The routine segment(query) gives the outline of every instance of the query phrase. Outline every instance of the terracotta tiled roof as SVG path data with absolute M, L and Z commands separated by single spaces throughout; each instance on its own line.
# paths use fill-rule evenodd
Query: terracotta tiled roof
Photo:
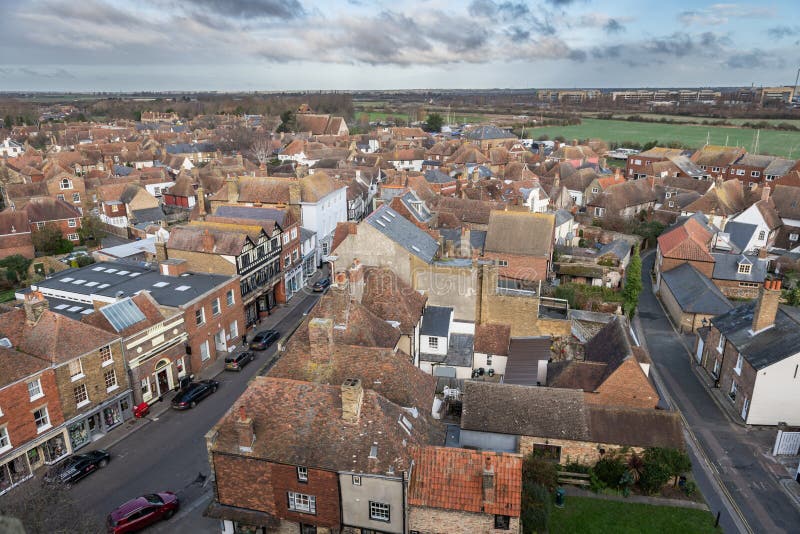
M 364 305 L 352 299 L 348 288 L 340 288 L 334 286 L 323 296 L 309 314 L 311 318 L 333 319 L 334 325 L 334 338 L 336 342 L 341 344 L 373 347 L 394 348 L 399 340 L 401 333 L 399 329 L 395 328 Z
M 498 211 L 491 211 L 485 245 L 486 252 L 507 253 L 540 257 L 549 257 L 553 242 L 554 218 L 553 214 L 544 214 L 519 211 Z
M 357 223 L 350 221 L 346 222 L 339 222 L 336 227 L 331 248 L 332 253 L 345 239 L 348 235 L 357 233 Z
M 510 340 L 510 325 L 502 324 L 480 324 L 475 326 L 474 351 L 478 353 L 507 356 L 509 352 Z
M 689 218 L 682 224 L 660 235 L 658 241 L 660 252 L 665 257 L 683 259 L 694 261 L 701 261 L 714 262 L 713 258 L 709 252 L 708 247 L 712 235 L 693 218 Z
M 23 209 L 31 222 L 44 222 L 65 219 L 79 219 L 83 216 L 74 206 L 62 200 L 47 197 L 31 199 Z
M 414 447 L 411 453 L 414 464 L 408 492 L 408 503 L 412 506 L 420 506 L 515 517 L 519 517 L 521 508 L 522 466 L 522 458 L 517 455 L 443 447 Z M 484 468 L 488 465 L 493 469 L 494 477 L 491 500 L 484 500 L 483 481 Z
M 47 368 L 50 364 L 43 359 L 10 349 L 4 347 L 0 347 L 0 388 L 4 387 L 16 381 L 35 374 Z
M 143 314 L 146 318 L 119 332 L 112 325 L 103 313 L 96 311 L 90 314 L 84 316 L 81 320 L 83 323 L 91 325 L 111 333 L 126 337 L 139 332 L 162 321 L 166 318 L 159 307 L 157 302 L 153 299 L 147 291 L 142 291 L 130 299 Z
M 395 321 L 400 323 L 400 331 L 405 334 L 411 334 L 419 321 L 428 298 L 412 288 L 389 268 L 377 267 L 365 267 L 364 277 L 365 285 L 361 303 L 376 315 L 386 321 Z

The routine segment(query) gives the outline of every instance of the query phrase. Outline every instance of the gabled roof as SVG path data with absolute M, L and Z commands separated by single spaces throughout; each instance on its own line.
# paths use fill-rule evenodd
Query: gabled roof
M 718 315 L 729 311 L 733 306 L 714 283 L 687 262 L 678 267 L 662 273 L 662 279 L 669 289 L 683 312 L 712 315 Z
M 514 134 L 506 130 L 501 129 L 494 125 L 483 125 L 469 131 L 465 136 L 469 139 L 474 140 L 483 140 L 502 139 L 517 138 Z
M 743 254 L 712 253 L 715 262 L 712 277 L 715 280 L 729 280 L 759 283 L 766 279 L 767 272 L 768 260 L 759 258 L 756 256 L 747 256 Z M 739 273 L 739 264 L 751 264 L 750 273 Z
M 416 256 L 426 263 L 431 263 L 438 252 L 438 243 L 432 237 L 392 209 L 387 205 L 383 205 L 366 218 L 365 222 L 412 254 Z
M 12 383 L 40 372 L 49 367 L 49 363 L 45 360 L 41 358 L 20 352 L 11 348 L 0 347 L 0 389 Z
M 553 244 L 554 228 L 554 214 L 532 213 L 525 211 L 491 211 L 485 245 L 485 252 L 506 253 L 533 256 L 549 256 Z
M 663 233 L 657 238 L 659 249 L 663 257 L 710 262 L 714 261 L 708 249 L 713 234 L 694 217 L 690 217 L 682 223 Z
M 391 349 L 395 347 L 401 335 L 400 330 L 372 312 L 369 308 L 351 298 L 349 287 L 342 288 L 337 286 L 331 288 L 308 314 L 310 318 L 320 318 L 333 320 L 334 326 L 334 339 L 338 344 L 374 347 L 381 347 Z
M 415 327 L 419 322 L 423 312 L 427 297 L 414 289 L 399 277 L 391 269 L 384 267 L 364 267 L 364 278 L 365 284 L 361 304 L 385 321 L 393 321 L 400 324 L 400 331 L 405 334 L 413 333 Z
M 781 218 L 800 219 L 800 187 L 781 185 L 776 185 L 771 199 L 774 204 L 775 209 Z
M 424 313 L 420 333 L 422 335 L 438 337 L 448 337 L 450 324 L 453 313 L 453 308 L 449 307 L 433 306 L 428 306 L 424 309 Z
M 43 222 L 67 219 L 80 219 L 83 215 L 72 205 L 62 200 L 45 197 L 43 198 L 34 198 L 29 201 L 21 211 L 25 212 L 30 222 Z
M 414 464 L 408 490 L 408 504 L 412 506 L 428 507 L 477 513 L 494 514 L 515 517 L 519 517 L 521 512 L 522 458 L 518 455 L 504 454 L 485 451 L 476 451 L 457 448 L 433 447 L 415 448 L 411 449 L 411 458 Z M 494 475 L 491 501 L 484 501 L 483 476 L 486 465 L 491 465 Z
M 479 353 L 503 356 L 508 356 L 509 352 L 511 337 L 511 329 L 510 325 L 504 324 L 490 324 L 479 324 L 475 326 L 474 349 L 475 353 Z

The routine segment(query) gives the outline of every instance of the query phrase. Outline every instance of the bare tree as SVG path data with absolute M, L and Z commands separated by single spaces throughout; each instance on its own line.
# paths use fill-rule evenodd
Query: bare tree
M 271 140 L 268 135 L 260 134 L 254 137 L 251 146 L 251 152 L 258 162 L 260 166 L 264 167 L 269 160 L 271 155 Z

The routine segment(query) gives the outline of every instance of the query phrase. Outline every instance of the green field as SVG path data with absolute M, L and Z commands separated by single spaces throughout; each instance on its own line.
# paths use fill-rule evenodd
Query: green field
M 369 117 L 370 122 L 380 121 L 384 120 L 388 117 L 393 117 L 403 119 L 407 119 L 408 115 L 401 112 L 383 112 L 362 110 L 360 109 L 355 111 L 356 120 L 362 113 L 366 113 Z M 459 123 L 464 122 L 474 123 L 479 122 L 483 122 L 487 119 L 483 116 L 471 115 L 454 115 L 452 119 Z M 437 112 L 440 113 L 444 118 L 444 112 Z M 437 111 L 431 111 L 435 113 Z
M 583 497 L 567 497 L 566 506 L 562 509 L 554 507 L 550 519 L 550 534 L 580 533 L 585 534 L 655 534 L 668 533 L 717 534 L 723 532 L 714 526 L 714 516 L 707 511 L 678 507 L 673 507 L 605 500 Z
M 788 123 L 800 127 L 800 119 L 771 119 L 749 118 L 719 118 L 699 116 L 690 116 L 674 115 L 651 113 L 613 113 L 614 118 L 625 119 L 631 116 L 637 116 L 651 120 L 658 120 L 662 119 L 669 120 L 676 122 L 697 123 L 704 121 L 711 122 L 724 121 L 738 125 L 747 122 L 753 123 L 764 122 L 775 125 L 782 123 Z M 591 118 L 597 115 L 592 113 L 588 113 L 584 116 Z
M 594 138 L 617 142 L 628 141 L 643 143 L 656 140 L 661 144 L 676 141 L 694 148 L 699 148 L 706 144 L 707 134 L 712 145 L 743 146 L 751 152 L 756 130 L 741 128 L 635 122 L 584 118 L 581 125 L 573 126 L 550 126 L 525 130 L 528 136 L 535 138 L 545 134 L 552 138 L 562 136 L 568 140 Z M 800 132 L 769 130 L 760 130 L 759 153 L 788 157 L 800 157 Z

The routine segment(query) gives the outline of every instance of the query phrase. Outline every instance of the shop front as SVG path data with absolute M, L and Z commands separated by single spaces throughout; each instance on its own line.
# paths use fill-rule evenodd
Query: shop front
M 63 426 L 57 430 L 53 431 L 39 439 L 33 444 L 14 453 L 14 456 L 0 459 L 0 495 L 6 492 L 34 475 L 33 471 L 42 466 L 54 464 L 69 454 L 66 431 Z
M 134 392 L 134 404 L 145 402 L 152 404 L 169 392 L 177 388 L 180 382 L 188 373 L 185 362 L 185 350 L 181 344 L 160 355 L 142 363 L 132 370 L 132 377 L 131 382 L 139 385 L 138 391 Z
M 120 425 L 126 420 L 132 417 L 132 392 L 128 390 L 104 402 L 98 407 L 71 420 L 66 424 L 72 449 L 76 450 L 98 439 Z
M 287 301 L 291 299 L 293 295 L 301 290 L 303 286 L 303 265 L 299 264 L 293 269 L 285 274 L 284 282 L 286 290 L 286 299 Z

